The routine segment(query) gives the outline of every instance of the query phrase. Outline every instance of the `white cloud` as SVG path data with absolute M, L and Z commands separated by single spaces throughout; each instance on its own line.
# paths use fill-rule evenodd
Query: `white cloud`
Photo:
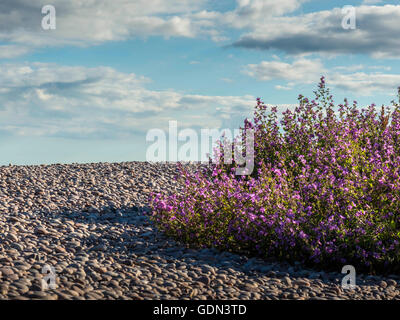
M 344 30 L 341 25 L 343 14 L 341 8 L 310 13 L 304 15 L 275 17 L 254 23 L 250 31 L 233 44 L 238 47 L 262 49 L 262 50 L 277 49 L 293 55 L 299 55 L 315 53 L 328 54 L 366 54 L 376 58 L 398 58 L 400 54 L 400 40 L 398 36 L 398 22 L 400 18 L 400 5 L 364 6 L 356 7 L 356 29 Z
M 109 41 L 155 36 L 172 37 L 207 37 L 217 42 L 233 41 L 235 46 L 247 48 L 267 49 L 277 49 L 293 55 L 316 53 L 332 55 L 339 54 L 358 53 L 370 55 L 376 58 L 397 58 L 400 54 L 400 41 L 398 37 L 398 23 L 400 16 L 400 5 L 370 6 L 371 1 L 364 1 L 364 5 L 356 7 L 357 25 L 356 30 L 344 30 L 341 25 L 343 14 L 341 8 L 296 15 L 292 15 L 304 3 L 311 0 L 236 0 L 236 7 L 229 11 L 212 11 L 213 7 L 208 0 L 139 0 L 135 1 L 117 0 L 112 1 L 94 0 L 89 2 L 52 0 L 57 12 L 57 30 L 41 30 L 40 23 L 43 16 L 40 10 L 46 2 L 42 0 L 33 3 L 28 0 L 2 0 L 0 7 L 0 41 L 20 47 L 12 53 L 5 46 L 0 54 L 0 58 L 21 55 L 34 48 L 46 46 L 69 45 L 87 46 Z M 232 29 L 236 29 L 243 33 L 238 40 L 229 40 L 232 35 L 227 33 Z
M 332 69 L 340 71 L 345 72 L 351 72 L 364 69 L 365 67 L 364 65 L 360 64 L 356 65 L 344 66 L 337 66 Z
M 290 13 L 300 8 L 301 4 L 311 0 L 283 0 L 279 1 L 273 0 L 237 0 L 237 7 L 233 10 L 222 15 L 219 18 L 221 22 L 232 27 L 240 29 L 245 28 L 253 28 L 260 23 L 266 26 L 269 18 L 274 17 L 281 16 L 285 14 Z
M 400 75 L 392 73 L 393 74 L 378 72 L 364 72 L 359 70 L 366 69 L 377 70 L 382 69 L 388 71 L 384 66 L 370 66 L 366 67 L 362 65 L 339 66 L 328 69 L 322 64 L 320 60 L 310 60 L 302 58 L 295 60 L 291 63 L 279 61 L 263 61 L 258 64 L 251 64 L 246 66 L 244 73 L 260 81 L 284 80 L 288 81 L 287 86 L 277 85 L 274 87 L 279 90 L 290 90 L 296 85 L 307 83 L 317 83 L 320 76 L 325 75 L 330 86 L 336 87 L 349 92 L 356 92 L 361 95 L 370 96 L 376 93 L 392 94 L 400 84 Z
M 220 80 L 227 83 L 232 83 L 235 81 L 233 79 L 224 77 L 225 78 L 221 78 Z
M 42 89 L 36 89 L 35 91 L 39 99 L 43 101 L 46 101 L 52 98 L 52 95 L 45 93 L 46 92 Z
M 6 59 L 18 57 L 27 53 L 30 51 L 28 47 L 17 45 L 0 45 L 0 59 Z
M 244 73 L 261 81 L 267 81 L 281 79 L 286 80 L 301 81 L 307 83 L 315 82 L 321 76 L 324 71 L 323 65 L 320 60 L 309 60 L 302 58 L 296 60 L 292 63 L 287 63 L 279 61 L 263 61 L 258 64 L 250 64 L 246 66 Z
M 241 29 L 248 28 L 254 29 L 257 24 L 262 23 L 268 18 L 293 12 L 308 0 L 282 0 L 278 2 L 274 0 L 237 0 L 237 6 L 233 10 L 225 12 L 210 11 L 206 9 L 212 6 L 208 0 L 137 0 L 133 1 L 119 0 L 108 1 L 98 0 L 91 0 L 90 2 L 53 0 L 51 4 L 56 8 L 56 30 L 42 30 L 40 21 L 45 16 L 41 14 L 41 8 L 48 3 L 44 0 L 34 2 L 27 0 L 2 0 L 0 7 L 0 40 L 16 44 L 33 47 L 68 45 L 89 46 L 107 41 L 122 40 L 138 37 L 145 38 L 150 36 L 179 37 L 193 37 L 206 36 L 217 42 L 228 41 L 226 31 L 231 28 Z
M 275 89 L 280 90 L 292 90 L 293 88 L 289 86 L 276 85 L 275 88 Z
M 73 44 L 84 46 L 112 40 L 122 40 L 131 37 L 145 37 L 154 35 L 168 37 L 178 36 L 185 37 L 194 37 L 201 26 L 197 26 L 195 21 L 191 21 L 190 14 L 205 6 L 206 0 L 170 0 L 166 1 L 160 0 L 142 0 L 128 1 L 124 0 L 104 1 L 100 0 L 84 1 L 72 1 L 54 0 L 50 3 L 56 8 L 56 30 L 41 30 L 41 23 L 42 18 L 41 9 L 47 2 L 43 0 L 34 2 L 27 0 L 2 0 L 0 7 L 0 40 L 34 46 Z
M 0 81 L 3 85 L 0 95 L 0 127 L 12 134 L 79 137 L 101 137 L 128 136 L 142 132 L 154 127 L 163 127 L 168 123 L 168 119 L 179 119 L 183 126 L 208 127 L 220 127 L 225 123 L 225 119 L 234 117 L 243 118 L 250 113 L 254 105 L 255 97 L 249 96 L 210 96 L 187 94 L 170 90 L 153 90 L 146 88 L 150 80 L 132 73 L 123 73 L 107 67 L 88 68 L 79 66 L 64 66 L 46 63 L 26 63 L 22 64 L 0 64 Z M 194 115 L 199 119 L 193 120 Z
M 370 6 L 379 1 L 364 1 L 363 5 L 356 7 L 357 26 L 356 30 L 344 30 L 341 25 L 343 14 L 341 8 L 296 15 L 290 15 L 300 8 L 302 4 L 311 0 L 236 0 L 236 7 L 229 11 L 212 11 L 212 6 L 208 0 L 139 0 L 135 1 L 117 0 L 111 1 L 93 0 L 89 2 L 52 0 L 57 12 L 57 30 L 41 30 L 40 23 L 43 16 L 40 10 L 47 1 L 41 0 L 34 2 L 27 0 L 2 0 L 0 7 L 0 41 L 17 46 L 14 50 L 4 47 L 0 56 L 6 58 L 21 55 L 35 48 L 46 46 L 69 45 L 87 46 L 115 40 L 125 40 L 131 38 L 146 38 L 151 36 L 176 37 L 208 37 L 214 41 L 234 41 L 233 46 L 262 49 L 277 49 L 293 55 L 301 55 L 313 53 L 319 53 L 327 55 L 358 53 L 370 55 L 376 58 L 397 58 L 400 54 L 400 40 L 398 36 L 398 22 L 400 18 L 400 5 Z M 230 40 L 226 33 L 233 29 L 237 29 L 243 33 L 238 40 Z
M 385 66 L 379 65 L 381 66 L 368 66 L 369 69 L 379 70 L 379 69 L 387 71 L 390 71 L 392 68 L 389 66 Z
M 356 72 L 358 73 L 346 74 L 342 74 L 336 73 L 327 76 L 327 81 L 336 87 L 351 92 L 356 92 L 362 95 L 367 96 L 372 96 L 377 93 L 392 94 L 396 92 L 396 88 L 400 86 L 400 74 L 394 74 L 374 73 Z
M 382 3 L 382 0 L 363 0 L 362 4 L 366 5 L 370 5 L 375 4 Z

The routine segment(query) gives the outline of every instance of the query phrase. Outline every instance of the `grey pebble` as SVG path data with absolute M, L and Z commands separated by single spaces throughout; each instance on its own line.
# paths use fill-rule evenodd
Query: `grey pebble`
M 175 164 L 136 162 L 123 162 L 121 163 L 63 164 L 32 166 L 0 166 L 0 227 L 3 231 L 0 235 L 0 299 L 82 300 L 87 299 L 167 299 L 265 299 L 269 300 L 290 299 L 342 300 L 347 299 L 400 299 L 398 282 L 400 278 L 397 274 L 387 277 L 358 275 L 360 284 L 356 290 L 345 290 L 340 287 L 341 272 L 331 273 L 301 268 L 299 263 L 291 265 L 206 248 L 202 249 L 188 248 L 158 231 L 145 213 L 149 211 L 148 194 L 152 191 L 160 190 L 164 192 L 181 188 L 176 182 L 174 176 L 178 172 Z M 46 275 L 42 273 L 44 265 L 54 267 L 56 289 L 42 290 L 41 281 Z M 186 165 L 189 170 L 195 170 L 196 165 Z

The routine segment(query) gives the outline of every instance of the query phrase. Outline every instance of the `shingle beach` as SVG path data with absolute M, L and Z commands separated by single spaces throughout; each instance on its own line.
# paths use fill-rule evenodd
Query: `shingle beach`
M 210 249 L 193 249 L 178 243 L 158 232 L 146 214 L 148 210 L 148 196 L 151 191 L 172 191 L 178 188 L 174 179 L 177 168 L 175 164 L 152 164 L 143 162 L 110 163 L 28 166 L 1 166 L 0 172 L 0 299 L 235 299 L 400 299 L 399 278 L 395 276 L 382 277 L 358 275 L 356 289 L 343 289 L 341 283 L 343 276 L 340 269 L 335 273 L 327 273 L 282 263 L 261 260 Z M 45 276 L 42 272 L 45 265 L 54 267 L 56 288 L 43 290 L 41 279 Z

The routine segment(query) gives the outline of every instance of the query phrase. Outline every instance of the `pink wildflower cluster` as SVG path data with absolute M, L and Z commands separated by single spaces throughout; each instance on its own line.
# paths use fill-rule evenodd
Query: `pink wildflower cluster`
M 366 108 L 359 108 L 356 101 L 350 105 L 346 99 L 343 104 L 336 106 L 323 77 L 312 101 L 300 95 L 299 104 L 294 111 L 287 110 L 279 117 L 277 108 L 269 108 L 258 98 L 253 121 L 246 120 L 243 129 L 250 128 L 254 129 L 255 170 L 251 176 L 238 176 L 234 175 L 235 163 L 228 165 L 220 162 L 194 174 L 181 169 L 181 177 L 184 187 L 182 193 L 167 195 L 153 194 L 152 199 L 152 215 L 159 228 L 175 238 L 200 247 L 216 247 L 221 249 L 261 256 L 300 261 L 307 264 L 329 266 L 348 264 L 371 271 L 388 272 L 398 271 L 400 259 L 400 104 L 393 102 L 393 106 L 377 109 L 374 104 Z

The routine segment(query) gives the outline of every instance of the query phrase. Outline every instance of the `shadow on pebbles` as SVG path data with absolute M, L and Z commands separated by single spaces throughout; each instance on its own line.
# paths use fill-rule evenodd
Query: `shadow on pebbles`
M 385 278 L 357 275 L 357 288 L 350 290 L 341 288 L 342 274 L 321 272 L 303 269 L 299 266 L 264 261 L 210 249 L 195 250 L 176 243 L 157 231 L 144 213 L 148 208 L 148 196 L 151 191 L 178 190 L 173 177 L 177 170 L 175 164 L 152 164 L 144 162 L 127 162 L 123 163 L 110 163 L 28 166 L 0 166 L 0 299 L 234 299 L 399 299 L 399 278 L 392 276 Z M 49 288 L 43 288 L 42 279 L 46 278 Z

